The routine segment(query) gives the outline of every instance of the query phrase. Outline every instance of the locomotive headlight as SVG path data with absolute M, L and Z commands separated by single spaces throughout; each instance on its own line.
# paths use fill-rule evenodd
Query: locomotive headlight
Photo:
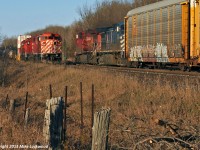
M 118 26 L 116 30 L 117 30 L 118 33 L 120 31 L 120 27 Z

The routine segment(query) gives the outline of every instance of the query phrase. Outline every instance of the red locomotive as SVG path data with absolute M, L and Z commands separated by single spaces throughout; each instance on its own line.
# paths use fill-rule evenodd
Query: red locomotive
M 93 31 L 89 31 L 85 32 L 81 32 L 76 35 L 76 41 L 77 49 L 79 52 L 88 51 L 100 50 L 101 48 L 101 34 L 99 32 Z
M 121 65 L 122 63 L 122 59 L 124 54 L 123 45 L 121 42 L 124 32 L 124 22 L 119 22 L 121 23 L 114 24 L 113 26 L 109 27 L 98 28 L 94 30 L 91 30 L 83 32 L 79 32 L 76 36 L 76 52 L 75 59 L 76 63 L 87 63 L 94 64 L 115 65 Z
M 62 47 L 62 39 L 60 35 L 59 34 L 49 33 L 44 33 L 42 34 L 37 36 L 23 35 L 18 36 L 18 54 L 17 56 L 18 60 L 22 59 L 26 60 L 31 59 L 52 60 L 61 60 L 62 54 L 61 45 Z

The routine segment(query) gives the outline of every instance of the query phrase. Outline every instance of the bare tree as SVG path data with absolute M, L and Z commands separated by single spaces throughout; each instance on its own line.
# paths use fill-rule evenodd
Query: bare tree
M 82 26 L 83 24 L 82 29 L 87 29 L 91 28 L 91 23 L 93 22 L 94 16 L 94 12 L 92 10 L 91 6 L 88 6 L 87 3 L 82 6 L 83 7 L 78 8 L 78 9 L 77 11 L 81 18 L 82 24 Z
M 158 2 L 163 0 L 133 0 L 133 5 L 132 3 L 133 7 L 134 8 L 135 8 L 146 5 L 157 2 Z
M 7 70 L 8 64 L 8 60 L 5 47 L 4 46 L 4 50 L 3 48 L 0 52 L 0 83 L 3 88 L 5 85 Z M 0 32 L 0 42 L 1 46 L 2 46 L 5 39 L 5 35 L 4 37 Z
M 81 18 L 81 23 L 82 21 L 84 30 L 90 29 L 94 29 L 96 28 L 112 26 L 112 25 L 117 23 L 123 21 L 123 20 L 127 13 L 132 7 L 131 8 L 131 3 L 127 0 L 103 0 L 102 2 L 96 1 L 95 5 L 92 7 L 87 5 L 87 4 L 79 8 L 78 12 Z
M 1 32 L 1 26 L 0 29 L 0 48 L 3 40 L 3 36 Z

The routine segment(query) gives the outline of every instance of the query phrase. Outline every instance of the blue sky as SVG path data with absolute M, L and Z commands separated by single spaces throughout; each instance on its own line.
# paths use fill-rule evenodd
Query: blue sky
M 0 0 L 0 33 L 9 37 L 13 36 L 17 36 L 21 34 L 25 34 L 26 32 L 30 32 L 38 29 L 42 29 L 49 25 L 58 25 L 65 26 L 70 25 L 73 21 L 78 20 L 79 20 L 78 8 L 79 8 L 83 5 L 94 6 L 96 0 Z M 97 1 L 101 1 L 103 0 L 99 0 Z

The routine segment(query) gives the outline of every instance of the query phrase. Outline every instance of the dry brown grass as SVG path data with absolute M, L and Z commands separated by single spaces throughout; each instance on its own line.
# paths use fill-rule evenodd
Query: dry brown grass
M 84 119 L 84 134 L 81 142 L 86 146 L 90 144 L 91 96 L 91 85 L 95 84 L 95 111 L 103 107 L 109 107 L 112 109 L 111 122 L 109 136 L 109 140 L 111 148 L 116 149 L 120 147 L 126 147 L 133 148 L 136 143 L 148 137 L 173 136 L 168 129 L 159 126 L 155 124 L 155 119 L 161 119 L 178 126 L 180 135 L 187 135 L 200 136 L 200 103 L 199 99 L 200 95 L 200 87 L 192 88 L 189 80 L 181 81 L 181 86 L 172 86 L 171 79 L 158 76 L 145 75 L 141 76 L 136 74 L 130 77 L 123 74 L 106 72 L 102 72 L 102 70 L 82 69 L 78 69 L 57 65 L 17 62 L 13 62 L 9 65 L 8 72 L 7 84 L 5 88 L 0 88 L 0 101 L 2 104 L 8 92 L 10 99 L 17 99 L 17 106 L 13 121 L 9 119 L 8 112 L 1 108 L 1 119 L 0 123 L 1 133 L 0 140 L 2 143 L 29 144 L 43 143 L 42 132 L 42 127 L 44 114 L 45 102 L 49 97 L 49 84 L 52 84 L 54 97 L 60 96 L 64 96 L 64 87 L 68 85 L 68 100 L 69 104 L 68 111 L 68 135 L 69 139 L 68 144 L 71 149 L 76 149 L 80 142 L 80 86 L 80 82 L 83 82 Z M 26 91 L 29 91 L 28 105 L 31 109 L 31 119 L 28 129 L 23 130 L 23 111 Z

